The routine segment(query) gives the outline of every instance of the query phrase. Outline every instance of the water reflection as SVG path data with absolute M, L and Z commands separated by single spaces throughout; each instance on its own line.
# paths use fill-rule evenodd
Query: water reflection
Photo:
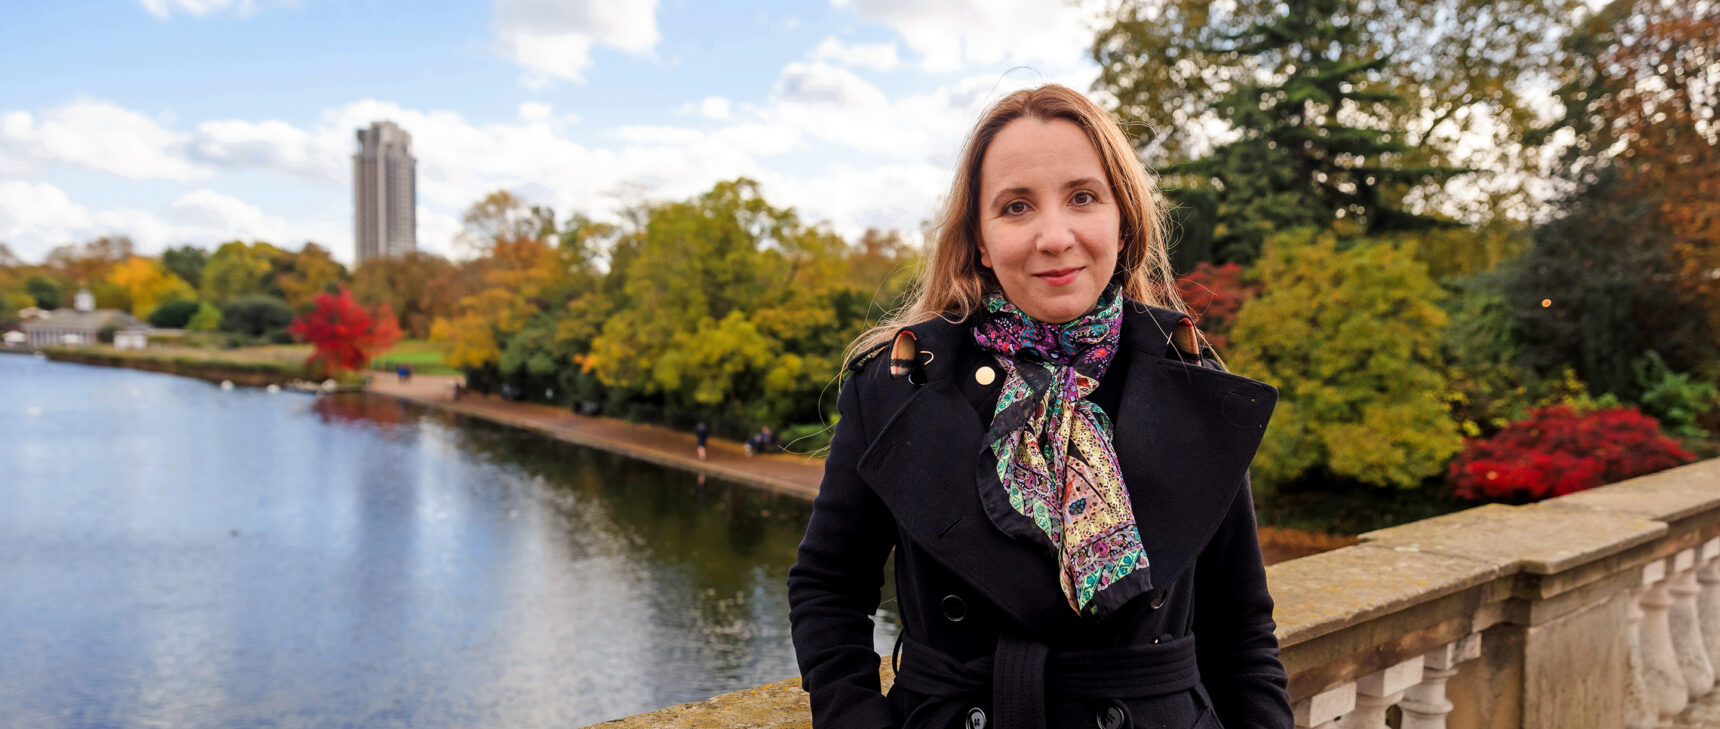
M 405 406 L 389 399 L 220 390 L 193 379 L 0 357 L 0 586 L 0 727 L 137 726 L 577 726 L 794 676 L 782 584 L 808 512 L 803 502 Z

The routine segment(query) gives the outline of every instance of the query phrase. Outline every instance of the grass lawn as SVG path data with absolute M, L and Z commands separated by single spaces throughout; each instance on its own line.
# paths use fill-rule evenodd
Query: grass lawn
M 428 340 L 401 340 L 392 349 L 377 356 L 371 363 L 371 370 L 392 371 L 402 364 L 410 365 L 416 374 L 459 375 L 461 371 L 444 365 L 443 358 L 447 347 L 446 343 Z

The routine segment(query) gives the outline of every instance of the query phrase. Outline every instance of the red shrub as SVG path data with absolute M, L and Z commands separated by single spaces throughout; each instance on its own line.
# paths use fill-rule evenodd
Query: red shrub
M 357 303 L 349 291 L 343 286 L 339 295 L 320 294 L 315 298 L 315 310 L 294 320 L 288 330 L 293 335 L 314 345 L 314 350 L 307 363 L 320 364 L 322 370 L 329 374 L 362 369 L 372 357 L 392 346 L 402 335 L 390 306 L 385 302 L 373 313 Z
M 1221 350 L 1227 346 L 1227 333 L 1243 303 L 1257 293 L 1257 288 L 1244 285 L 1241 280 L 1241 268 L 1236 262 L 1215 266 L 1208 262 L 1200 262 L 1195 269 L 1177 278 L 1176 283 L 1179 292 L 1196 324 L 1214 347 Z
M 1532 501 L 1579 491 L 1676 466 L 1694 460 L 1694 456 L 1663 435 L 1657 422 L 1633 407 L 1598 410 L 1580 414 L 1567 405 L 1534 410 L 1527 420 L 1513 423 L 1488 440 L 1471 440 L 1450 466 L 1449 475 L 1459 497 L 1473 500 Z

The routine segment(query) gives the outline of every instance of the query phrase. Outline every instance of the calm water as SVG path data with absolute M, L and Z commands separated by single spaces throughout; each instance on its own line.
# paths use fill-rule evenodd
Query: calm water
M 241 389 L 230 391 L 185 378 L 0 355 L 0 727 L 576 727 L 795 676 L 783 584 L 809 510 L 803 502 L 591 451 L 363 396 L 322 397 Z M 876 638 L 885 651 L 894 635 L 886 624 Z

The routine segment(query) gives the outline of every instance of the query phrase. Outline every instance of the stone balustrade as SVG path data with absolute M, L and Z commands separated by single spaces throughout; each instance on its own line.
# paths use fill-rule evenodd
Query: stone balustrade
M 1713 460 L 1527 506 L 1488 505 L 1362 535 L 1358 545 L 1270 566 L 1268 574 L 1297 727 L 1398 728 L 1403 729 L 1530 727 L 1645 729 L 1720 721 L 1715 667 L 1720 665 L 1720 460 Z M 791 680 L 604 724 L 617 727 L 809 727 L 805 693 Z

